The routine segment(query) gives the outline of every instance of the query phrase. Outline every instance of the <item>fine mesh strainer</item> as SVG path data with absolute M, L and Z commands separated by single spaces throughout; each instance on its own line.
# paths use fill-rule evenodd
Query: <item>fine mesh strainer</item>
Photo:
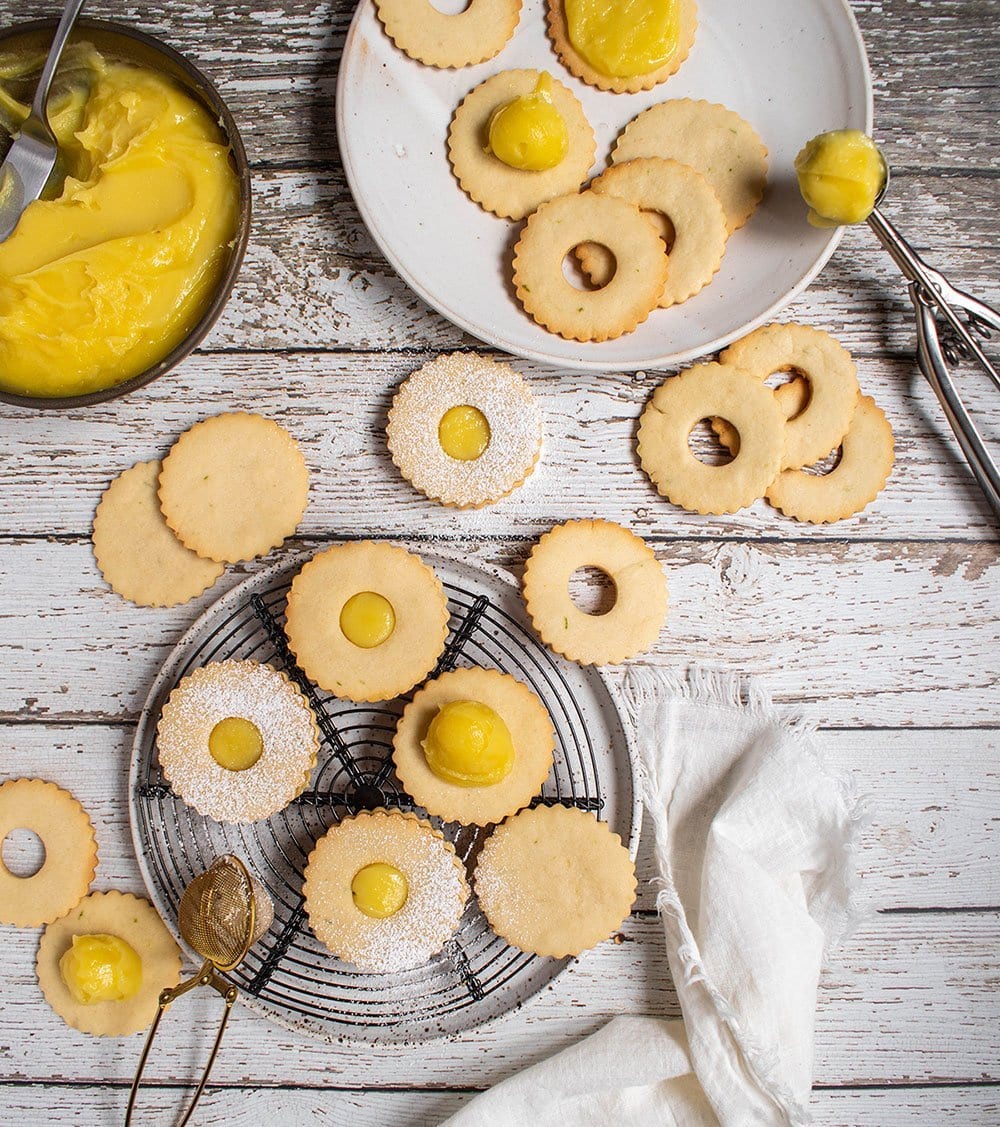
M 126 1127 L 130 1124 L 143 1072 L 164 1011 L 179 997 L 197 986 L 206 985 L 216 990 L 225 1000 L 225 1010 L 201 1080 L 180 1123 L 180 1127 L 187 1123 L 203 1092 L 219 1049 L 229 1016 L 238 995 L 237 988 L 219 976 L 218 972 L 229 972 L 241 963 L 250 947 L 268 930 L 273 920 L 273 906 L 268 896 L 239 859 L 225 854 L 188 884 L 180 902 L 178 916 L 180 932 L 186 943 L 206 960 L 195 976 L 161 992 L 157 1012 L 146 1041 L 132 1086 L 126 1114 Z

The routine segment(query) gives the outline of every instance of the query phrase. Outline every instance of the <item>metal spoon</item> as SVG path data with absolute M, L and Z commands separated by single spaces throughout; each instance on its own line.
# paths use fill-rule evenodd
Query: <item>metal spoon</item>
M 58 154 L 58 144 L 47 118 L 47 103 L 52 82 L 64 47 L 85 0 L 67 0 L 39 79 L 29 114 L 21 126 L 0 168 L 0 242 L 6 240 L 15 229 L 25 208 L 39 198 L 55 166 Z
M 921 370 L 937 396 L 947 419 L 978 483 L 995 513 L 1000 517 L 1000 471 L 957 390 L 949 365 L 973 359 L 1000 390 L 1000 375 L 982 349 L 981 341 L 991 339 L 993 333 L 1000 333 L 1000 314 L 989 306 L 951 285 L 941 273 L 926 264 L 879 209 L 888 189 L 890 176 L 888 164 L 883 157 L 885 180 L 867 222 L 908 281 L 908 290 L 917 318 L 917 359 Z

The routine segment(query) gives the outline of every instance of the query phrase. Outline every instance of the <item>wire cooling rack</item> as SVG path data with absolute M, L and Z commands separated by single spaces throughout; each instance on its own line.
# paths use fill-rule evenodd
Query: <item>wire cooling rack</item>
M 270 894 L 275 906 L 275 924 L 229 977 L 252 1007 L 282 1025 L 320 1038 L 403 1043 L 463 1032 L 513 1010 L 550 983 L 569 962 L 525 954 L 494 935 L 472 897 L 456 934 L 441 954 L 420 968 L 390 975 L 361 972 L 331 956 L 309 931 L 301 892 L 303 868 L 315 841 L 342 817 L 376 806 L 419 811 L 395 778 L 391 756 L 394 728 L 408 697 L 378 704 L 354 704 L 321 691 L 301 673 L 287 647 L 283 629 L 286 596 L 293 577 L 308 557 L 303 555 L 264 571 L 232 589 L 199 618 L 168 657 L 143 708 L 134 744 L 130 778 L 130 813 L 135 848 L 152 901 L 176 936 L 177 907 L 186 884 L 222 853 L 234 853 L 244 861 Z M 225 825 L 198 814 L 174 794 L 160 772 L 156 750 L 156 727 L 163 704 L 178 681 L 197 667 L 233 657 L 265 662 L 289 674 L 306 694 L 316 714 L 323 739 L 311 786 L 284 810 L 269 819 L 248 825 Z M 555 764 L 537 802 L 570 804 L 592 812 L 612 826 L 635 856 L 642 810 L 633 764 L 612 694 L 597 670 L 578 667 L 550 653 L 532 632 L 512 576 L 425 553 L 444 585 L 451 615 L 449 639 L 435 673 L 465 664 L 500 669 L 530 686 L 549 710 L 556 733 Z M 488 830 L 432 820 L 446 835 L 471 872 Z

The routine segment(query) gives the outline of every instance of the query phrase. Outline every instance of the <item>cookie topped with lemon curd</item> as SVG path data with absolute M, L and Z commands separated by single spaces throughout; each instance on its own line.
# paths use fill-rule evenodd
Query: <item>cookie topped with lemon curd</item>
M 313 557 L 294 578 L 287 600 L 286 631 L 290 647 L 303 671 L 322 688 L 341 698 L 359 702 L 387 700 L 409 690 L 432 670 L 446 643 L 449 614 L 443 588 L 435 573 L 414 554 L 394 545 L 368 541 L 339 544 Z
M 393 740 L 393 756 L 397 775 L 406 791 L 428 812 L 447 820 L 476 825 L 491 825 L 525 806 L 538 794 L 552 766 L 555 743 L 553 724 L 543 704 L 528 687 L 500 671 L 475 667 L 456 669 L 428 682 L 405 708 Z

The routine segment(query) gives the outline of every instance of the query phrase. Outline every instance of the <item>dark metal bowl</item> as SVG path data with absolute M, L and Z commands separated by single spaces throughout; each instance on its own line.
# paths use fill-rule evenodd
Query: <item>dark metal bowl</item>
M 251 226 L 251 190 L 249 164 L 237 124 L 213 83 L 190 61 L 162 42 L 130 26 L 113 22 L 82 18 L 77 21 L 72 40 L 87 40 L 105 55 L 144 66 L 167 75 L 203 104 L 217 121 L 229 146 L 231 159 L 239 181 L 239 220 L 226 265 L 213 297 L 192 329 L 165 357 L 141 373 L 112 387 L 78 396 L 50 397 L 20 396 L 0 389 L 0 402 L 34 408 L 55 410 L 98 404 L 129 393 L 151 382 L 184 360 L 198 345 L 216 322 L 232 291 L 244 256 Z M 57 23 L 54 18 L 18 24 L 0 33 L 0 49 L 9 49 L 15 40 L 18 47 L 46 51 Z

